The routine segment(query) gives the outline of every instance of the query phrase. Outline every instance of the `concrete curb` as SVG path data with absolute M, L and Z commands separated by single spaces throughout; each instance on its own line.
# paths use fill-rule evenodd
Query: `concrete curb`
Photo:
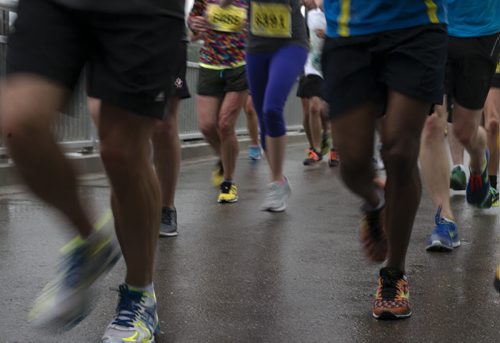
M 101 162 L 99 154 L 95 153 L 90 154 L 68 153 L 67 156 L 74 162 L 75 168 L 82 175 L 99 173 L 103 173 L 103 166 Z M 187 143 L 182 145 L 181 149 L 182 160 L 191 160 L 209 156 L 213 156 L 213 152 L 210 146 L 204 142 L 198 142 L 196 143 Z M 0 187 L 5 186 L 11 186 L 21 184 L 14 166 L 12 162 L 7 162 L 0 164 Z M 288 135 L 288 144 L 306 143 L 306 137 L 303 132 L 290 132 Z M 250 142 L 247 137 L 239 137 L 240 149 L 240 153 L 245 154 Z

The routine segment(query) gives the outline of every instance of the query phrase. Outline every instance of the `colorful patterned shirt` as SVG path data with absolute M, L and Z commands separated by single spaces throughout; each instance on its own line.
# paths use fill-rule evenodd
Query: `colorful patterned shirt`
M 245 65 L 245 48 L 248 31 L 247 26 L 247 18 L 248 0 L 235 0 L 231 5 L 223 10 L 218 4 L 220 0 L 195 0 L 191 11 L 188 18 L 188 25 L 191 26 L 191 18 L 197 16 L 202 16 L 206 17 L 211 27 L 211 29 L 203 33 L 204 44 L 200 51 L 200 66 L 212 69 L 226 69 L 233 68 Z

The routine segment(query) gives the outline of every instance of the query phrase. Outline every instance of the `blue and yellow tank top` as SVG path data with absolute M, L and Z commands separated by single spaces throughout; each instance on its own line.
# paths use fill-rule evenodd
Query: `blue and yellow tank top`
M 421 25 L 432 24 L 447 23 L 447 15 L 445 5 L 445 0 L 324 0 L 324 8 L 327 21 L 327 35 L 330 37 L 344 37 L 362 35 L 392 30 L 409 28 Z

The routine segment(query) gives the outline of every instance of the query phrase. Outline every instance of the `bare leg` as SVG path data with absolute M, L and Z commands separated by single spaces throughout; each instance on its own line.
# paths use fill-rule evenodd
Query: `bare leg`
M 149 160 L 150 147 L 149 142 L 157 122 L 155 119 L 139 116 L 102 102 L 98 126 L 101 145 L 101 154 L 112 188 L 112 207 L 118 236 L 127 267 L 126 282 L 130 285 L 138 287 L 144 287 L 152 283 L 154 261 L 157 244 L 159 227 L 161 199 L 159 182 Z
M 310 147 L 313 147 L 313 143 L 311 134 L 310 125 L 310 112 L 309 99 L 307 98 L 301 98 L 301 100 L 303 111 L 303 125 L 306 136 Z
M 213 149 L 215 151 L 216 155 L 220 157 L 221 151 L 221 142 L 219 134 L 218 126 L 218 117 L 221 104 L 221 99 L 216 97 L 206 96 L 202 96 L 198 95 L 197 98 L 198 122 L 198 126 L 207 141 Z
M 364 105 L 336 118 L 332 122 L 331 129 L 333 134 L 336 138 L 337 148 L 342 160 L 340 167 L 342 178 L 347 187 L 354 193 L 362 198 L 371 206 L 375 208 L 380 205 L 380 200 L 377 188 L 373 181 L 375 176 L 375 172 L 371 161 L 373 153 L 373 146 L 375 123 L 375 115 L 378 109 L 375 105 Z
M 327 105 L 323 100 L 323 109 L 321 117 L 322 127 L 322 134 L 325 135 L 329 133 L 330 133 L 330 122 L 327 111 Z
M 236 135 L 235 128 L 237 120 L 247 94 L 246 90 L 243 92 L 230 92 L 226 93 L 221 106 L 218 118 L 218 127 L 221 145 L 221 156 L 224 172 L 224 180 L 232 180 L 235 171 L 237 158 L 239 151 L 239 144 Z
M 321 145 L 322 132 L 321 128 L 322 126 L 322 118 L 321 120 L 324 105 L 322 100 L 318 97 L 312 97 L 309 101 L 309 126 L 311 141 L 311 145 L 316 151 L 320 151 Z
M 457 138 L 467 151 L 470 156 L 470 167 L 473 172 L 480 173 L 484 165 L 485 161 L 486 137 L 486 131 L 480 125 L 482 110 L 470 110 L 455 102 L 453 118 L 453 130 Z
M 88 237 L 92 231 L 92 226 L 88 216 L 78 196 L 75 172 L 72 165 L 64 156 L 51 133 L 50 127 L 57 117 L 57 111 L 62 108 L 64 103 L 70 94 L 57 85 L 45 79 L 34 76 L 14 76 L 7 79 L 1 90 L 1 105 L 3 134 L 6 144 L 20 174 L 30 189 L 40 198 L 60 211 L 78 231 L 82 237 Z
M 177 120 L 179 103 L 180 99 L 176 97 L 171 99 L 165 119 L 157 124 L 153 135 L 154 159 L 155 169 L 161 186 L 162 202 L 162 207 L 175 208 L 174 201 L 177 182 L 180 169 L 181 153 L 181 148 L 179 140 Z
M 421 173 L 426 186 L 432 201 L 435 207 L 442 206 L 442 216 L 452 220 L 454 219 L 453 213 L 451 209 L 449 197 L 449 172 L 450 168 L 448 155 L 446 150 L 445 131 L 447 123 L 447 113 L 444 106 L 436 106 L 435 112 L 427 118 L 422 134 L 420 156 Z M 448 135 L 452 134 L 449 131 Z
M 497 176 L 500 156 L 499 145 L 499 132 L 500 110 L 500 88 L 491 88 L 489 92 L 484 106 L 485 126 L 487 133 L 487 142 L 490 153 L 490 158 L 488 174 L 491 176 Z
M 463 165 L 464 163 L 464 148 L 458 140 L 454 132 L 452 123 L 448 123 L 448 135 L 447 135 L 450 148 L 451 157 L 453 165 Z
M 386 114 L 382 127 L 381 136 L 383 147 L 383 157 L 387 174 L 387 180 L 385 188 L 386 211 L 385 216 L 385 227 L 388 240 L 388 255 L 387 266 L 397 268 L 404 272 L 407 249 L 415 217 L 421 197 L 421 185 L 417 163 L 422 129 L 431 105 L 411 98 L 395 91 L 389 91 Z
M 287 136 L 286 135 L 279 137 L 272 137 L 266 136 L 266 152 L 267 158 L 271 171 L 271 177 L 273 182 L 277 181 L 281 181 L 283 178 L 283 166 L 285 157 L 285 153 L 287 141 Z
M 252 100 L 250 95 L 248 95 L 244 107 L 244 111 L 246 115 L 246 124 L 250 139 L 250 144 L 254 146 L 258 146 L 259 144 L 258 125 L 258 121 L 257 114 L 254 108 Z

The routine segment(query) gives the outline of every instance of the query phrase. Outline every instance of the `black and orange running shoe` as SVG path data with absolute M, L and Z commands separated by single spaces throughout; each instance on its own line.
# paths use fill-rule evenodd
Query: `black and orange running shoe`
M 398 269 L 386 267 L 380 270 L 372 313 L 374 318 L 379 319 L 402 319 L 410 317 L 412 313 L 410 306 L 408 281 L 406 275 Z
M 364 215 L 361 222 L 360 240 L 363 246 L 366 256 L 371 260 L 375 262 L 382 262 L 386 259 L 387 251 L 387 240 L 384 228 L 384 206 L 381 209 L 369 211 L 364 211 Z
M 309 148 L 307 152 L 307 157 L 304 159 L 303 164 L 306 166 L 314 165 L 322 160 L 322 156 L 319 152 L 312 148 Z
M 338 156 L 338 155 L 335 149 L 331 149 L 330 152 L 329 159 L 328 163 L 330 167 L 334 167 L 338 166 L 340 162 Z

